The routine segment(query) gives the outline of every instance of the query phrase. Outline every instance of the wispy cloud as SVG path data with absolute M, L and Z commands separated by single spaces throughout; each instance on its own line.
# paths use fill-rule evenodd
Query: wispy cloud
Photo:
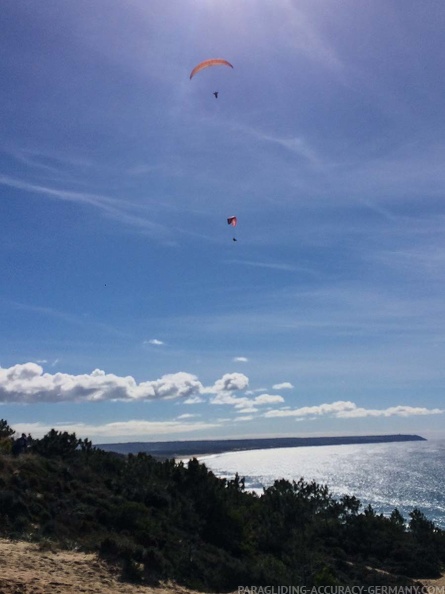
M 115 209 L 123 207 L 123 202 L 106 196 L 53 188 L 32 183 L 0 174 L 0 184 L 6 186 L 23 191 L 45 195 L 49 198 L 65 201 L 91 205 L 111 213 Z
M 289 382 L 281 382 L 283 383 L 279 383 L 272 386 L 274 390 L 292 389 L 294 386 Z
M 85 192 L 80 192 L 50 187 L 31 183 L 0 174 L 0 185 L 1 185 L 28 192 L 45 196 L 50 199 L 52 199 L 84 205 L 96 208 L 104 214 L 128 226 L 137 228 L 146 232 L 158 235 L 168 235 L 167 228 L 149 219 L 146 210 L 137 205 L 125 200 L 118 199 L 107 196 Z
M 295 154 L 313 166 L 319 168 L 324 166 L 323 161 L 317 152 L 301 137 L 282 137 L 266 133 L 254 128 L 245 127 L 241 127 L 240 130 L 260 141 L 277 145 Z
M 210 400 L 211 404 L 222 405 L 230 405 L 235 407 L 233 408 L 239 412 L 248 410 L 248 412 L 255 412 L 258 410 L 257 406 L 267 406 L 284 402 L 284 398 L 279 395 L 273 395 L 265 393 L 259 395 L 252 398 L 246 396 L 248 395 L 240 396 L 233 393 L 235 391 L 221 390 Z
M 337 51 L 333 45 L 328 41 L 327 36 L 322 34 L 320 24 L 320 13 L 314 11 L 311 4 L 307 7 L 303 5 L 298 5 L 290 0 L 285 1 L 287 26 L 284 29 L 284 36 L 281 41 L 310 60 L 316 62 L 340 77 L 344 70 L 344 64 Z
M 404 144 L 396 149 L 389 147 L 381 147 L 377 155 L 369 154 L 362 154 L 360 158 L 355 158 L 349 154 L 340 159 L 336 158 L 336 166 L 330 174 L 331 183 L 337 187 L 343 186 L 348 188 L 348 192 L 344 193 L 344 197 L 348 200 L 356 196 L 365 203 L 379 209 L 384 214 L 395 220 L 394 213 L 388 210 L 388 205 L 397 205 L 401 201 L 420 202 L 424 207 L 426 198 L 434 198 L 442 195 L 445 176 L 443 165 L 445 155 L 445 151 L 442 145 L 423 143 Z
M 293 409 L 279 409 L 267 411 L 264 415 L 267 418 L 294 417 L 298 418 L 316 418 L 322 416 L 331 416 L 337 418 L 354 418 L 377 417 L 385 417 L 398 416 L 403 417 L 433 415 L 443 414 L 445 410 L 437 408 L 430 409 L 423 407 L 417 407 L 402 405 L 394 406 L 381 409 L 367 409 L 362 407 L 358 407 L 354 402 L 348 401 L 338 401 L 331 403 L 324 403 L 319 405 L 302 407 Z
M 236 259 L 232 259 L 227 262 L 234 263 L 249 266 L 261 268 L 266 268 L 294 272 L 302 269 L 294 265 L 283 263 L 274 262 L 256 261 L 244 260 Z
M 131 338 L 132 335 L 109 324 L 98 321 L 85 316 L 72 314 L 50 307 L 12 301 L 0 297 L 0 304 L 4 307 L 6 307 L 24 312 L 28 312 L 37 314 L 64 321 L 68 324 L 92 327 L 103 332 L 124 338 Z M 57 359 L 54 364 L 58 361 Z
M 36 362 L 38 364 L 48 364 L 52 367 L 56 366 L 59 362 L 59 359 L 57 358 L 52 361 L 51 362 L 46 359 L 37 359 Z
M 139 420 L 141 419 L 99 424 L 59 422 L 52 425 L 41 423 L 17 423 L 12 426 L 17 433 L 29 433 L 36 438 L 40 438 L 51 430 L 74 432 L 77 437 L 83 438 L 87 437 L 97 443 L 112 440 L 127 439 L 131 438 L 132 440 L 151 439 L 155 436 L 162 438 L 170 435 L 185 434 L 205 430 L 211 430 L 222 425 L 223 421 L 211 422 L 189 422 L 185 419 L 159 421 Z
M 195 405 L 200 404 L 206 402 L 205 398 L 202 398 L 204 397 L 194 395 L 187 398 L 183 401 L 185 403 L 183 404 L 191 405 Z
M 50 172 L 59 176 L 61 172 L 61 168 L 65 170 L 73 168 L 79 168 L 83 169 L 92 167 L 92 162 L 87 159 L 83 156 L 62 154 L 60 151 L 56 151 L 45 149 L 17 148 L 12 148 L 3 146 L 0 150 L 31 169 L 38 170 L 45 172 Z
M 165 344 L 164 342 L 158 339 L 154 338 L 155 339 L 151 339 L 144 341 L 144 344 L 149 344 L 155 346 L 161 346 Z
M 358 336 L 362 338 L 378 336 L 384 328 L 386 337 L 403 335 L 420 336 L 425 335 L 432 336 L 441 332 L 445 327 L 443 323 L 445 310 L 443 300 L 437 296 L 416 292 L 400 294 L 389 285 L 369 286 L 364 283 L 334 281 L 321 286 L 308 289 L 265 290 L 255 295 L 249 294 L 249 308 L 218 315 L 180 318 L 176 318 L 177 327 L 183 324 L 202 328 L 203 333 L 225 335 L 234 326 L 247 335 L 285 334 L 297 330 L 301 332 L 309 332 L 313 335 L 321 333 L 325 336 Z

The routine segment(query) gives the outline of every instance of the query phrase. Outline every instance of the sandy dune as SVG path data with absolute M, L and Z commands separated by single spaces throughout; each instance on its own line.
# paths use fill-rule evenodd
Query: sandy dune
M 121 583 L 118 573 L 114 572 L 94 554 L 88 554 L 71 551 L 42 551 L 38 545 L 22 542 L 17 542 L 0 539 L 0 594 L 197 594 L 174 584 L 168 584 L 158 588 Z M 423 585 L 434 586 L 445 586 L 445 576 L 437 580 L 422 580 Z
M 188 590 L 172 584 L 161 588 L 152 588 L 124 583 L 120 582 L 118 574 L 114 573 L 94 554 L 86 554 L 78 552 L 64 551 L 56 552 L 40 550 L 38 545 L 22 542 L 14 542 L 7 540 L 0 540 L 0 594 L 190 594 Z

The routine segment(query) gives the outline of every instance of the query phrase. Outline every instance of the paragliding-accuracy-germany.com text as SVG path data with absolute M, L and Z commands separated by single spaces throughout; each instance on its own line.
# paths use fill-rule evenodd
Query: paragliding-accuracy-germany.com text
M 238 586 L 237 594 L 366 594 L 445 594 L 445 586 L 416 586 L 411 586 Z

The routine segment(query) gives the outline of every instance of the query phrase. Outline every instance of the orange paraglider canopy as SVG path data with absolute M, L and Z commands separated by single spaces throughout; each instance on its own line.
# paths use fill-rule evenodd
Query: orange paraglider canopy
M 237 218 L 236 216 L 232 216 L 228 218 L 227 221 L 228 224 L 234 227 L 237 225 Z
M 208 59 L 200 63 L 196 66 L 193 69 L 190 75 L 190 79 L 192 79 L 195 74 L 208 67 L 219 65 L 224 65 L 233 68 L 233 65 L 231 64 L 226 60 L 217 58 L 218 59 Z

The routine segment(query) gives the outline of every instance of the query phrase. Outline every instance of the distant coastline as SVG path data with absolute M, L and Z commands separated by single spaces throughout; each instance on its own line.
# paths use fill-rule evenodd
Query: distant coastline
M 391 435 L 342 436 L 328 437 L 297 437 L 279 438 L 207 440 L 152 442 L 133 442 L 98 444 L 95 446 L 101 449 L 122 454 L 136 454 L 142 452 L 161 458 L 174 458 L 216 454 L 237 451 L 278 448 L 339 445 L 418 441 L 426 441 L 426 439 L 418 435 L 395 434 Z

